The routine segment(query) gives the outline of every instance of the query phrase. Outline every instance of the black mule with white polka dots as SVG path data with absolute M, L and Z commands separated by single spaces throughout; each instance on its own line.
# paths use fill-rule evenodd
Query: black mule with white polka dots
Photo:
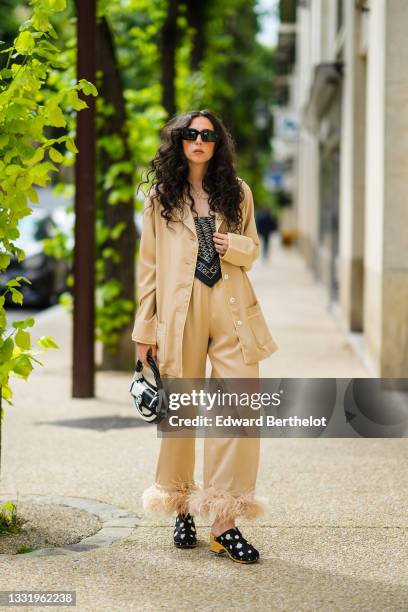
M 178 514 L 176 518 L 173 537 L 174 539 L 174 545 L 179 548 L 192 548 L 197 546 L 197 542 L 196 529 L 193 516 L 189 514 Z
M 232 560 L 242 563 L 253 563 L 259 560 L 259 551 L 245 539 L 238 528 L 232 528 L 219 535 L 221 536 L 213 537 L 223 550 L 219 549 L 218 553 L 226 552 Z

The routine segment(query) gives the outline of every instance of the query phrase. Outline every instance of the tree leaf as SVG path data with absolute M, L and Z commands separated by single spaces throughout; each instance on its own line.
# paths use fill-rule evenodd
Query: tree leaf
M 21 305 L 23 304 L 23 294 L 18 290 L 12 287 L 10 288 L 12 295 L 12 301 Z
M 32 371 L 33 367 L 29 358 L 27 355 L 20 355 L 14 359 L 11 370 L 23 378 L 27 378 Z
M 59 345 L 57 345 L 51 336 L 43 336 L 37 340 L 37 343 L 42 347 L 46 349 L 51 348 L 59 348 Z
M 98 94 L 97 88 L 89 81 L 85 79 L 80 79 L 78 85 L 85 95 L 90 95 L 97 96 Z
M 50 159 L 56 163 L 61 163 L 64 161 L 64 157 L 58 150 L 53 147 L 50 147 L 49 150 Z
M 17 345 L 18 346 L 24 350 L 29 350 L 31 346 L 30 335 L 28 332 L 24 331 L 21 329 L 19 329 L 16 334 L 15 337 L 15 341 Z
M 10 262 L 10 254 L 0 253 L 0 269 L 4 270 L 5 269 L 7 268 Z
M 14 321 L 12 322 L 12 326 L 17 329 L 23 329 L 27 327 L 31 327 L 33 326 L 35 322 L 33 317 L 29 317 L 25 319 L 20 321 Z
M 14 45 L 18 53 L 23 55 L 27 55 L 31 54 L 33 50 L 35 45 L 35 41 L 30 31 L 22 31 L 17 37 L 14 42 Z
M 66 141 L 66 146 L 69 151 L 74 154 L 78 153 L 78 150 L 73 140 L 74 139 L 68 138 Z
M 14 348 L 14 343 L 13 338 L 9 337 L 1 344 L 0 349 L 0 363 L 4 363 L 10 360 L 11 359 Z

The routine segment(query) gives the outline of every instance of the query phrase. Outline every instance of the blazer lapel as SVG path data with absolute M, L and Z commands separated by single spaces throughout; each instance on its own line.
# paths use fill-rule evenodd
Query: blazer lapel
M 187 204 L 185 207 L 185 213 L 183 219 L 183 223 L 192 231 L 194 235 L 196 235 L 196 231 L 195 224 L 193 216 L 191 209 Z
M 217 212 L 216 213 L 216 230 L 218 233 L 221 224 L 223 220 L 223 218 L 221 214 Z

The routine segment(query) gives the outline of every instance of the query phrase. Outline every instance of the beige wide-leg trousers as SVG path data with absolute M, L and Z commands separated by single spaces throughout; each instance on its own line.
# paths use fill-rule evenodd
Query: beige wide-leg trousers
M 225 519 L 240 517 L 253 518 L 266 511 L 266 500 L 254 494 L 259 461 L 260 439 L 243 437 L 230 438 L 204 437 L 204 450 L 203 485 L 198 485 L 194 479 L 195 457 L 195 437 L 162 437 L 157 465 L 155 484 L 148 488 L 142 495 L 144 509 L 148 512 L 157 512 L 165 514 L 186 513 L 207 517 Z M 245 364 L 238 339 L 230 313 L 226 308 L 221 279 L 210 288 L 195 276 L 183 336 L 182 359 L 183 378 L 205 378 L 207 353 L 211 362 L 211 378 L 259 378 L 259 363 Z

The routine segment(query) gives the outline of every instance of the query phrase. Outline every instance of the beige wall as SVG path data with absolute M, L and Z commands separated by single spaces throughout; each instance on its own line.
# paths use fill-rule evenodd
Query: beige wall
M 385 34 L 386 46 L 384 79 L 384 105 L 385 109 L 384 122 L 384 188 L 382 242 L 383 247 L 382 262 L 382 315 L 380 368 L 383 376 L 408 377 L 408 171 L 408 39 L 407 35 L 408 17 L 408 3 L 404 0 L 386 0 Z
M 340 306 L 343 323 L 348 330 L 363 330 L 366 358 L 376 375 L 387 377 L 406 377 L 408 373 L 408 73 L 408 2 L 404 0 L 372 0 L 369 13 L 362 15 L 353 2 L 345 2 L 344 29 L 337 35 L 335 29 L 335 2 L 312 0 L 310 8 L 298 7 L 297 57 L 293 95 L 296 109 L 302 114 L 308 101 L 315 63 L 334 61 L 342 44 L 345 66 L 342 93 L 342 129 L 341 134 L 339 260 L 340 264 Z M 297 179 L 295 199 L 301 250 L 310 264 L 315 267 L 318 237 L 319 175 L 318 136 L 302 127 L 295 166 Z M 367 30 L 367 59 L 361 52 L 361 35 Z
M 347 34 L 344 45 L 344 60 L 345 64 L 343 90 L 340 177 L 340 217 L 339 240 L 340 290 L 341 310 L 346 329 L 356 331 L 362 331 L 363 321 L 364 245 L 365 241 L 364 220 L 365 192 L 365 173 L 366 75 L 365 58 L 360 55 L 361 19 L 361 12 L 357 10 L 352 3 L 345 3 L 344 21 Z

